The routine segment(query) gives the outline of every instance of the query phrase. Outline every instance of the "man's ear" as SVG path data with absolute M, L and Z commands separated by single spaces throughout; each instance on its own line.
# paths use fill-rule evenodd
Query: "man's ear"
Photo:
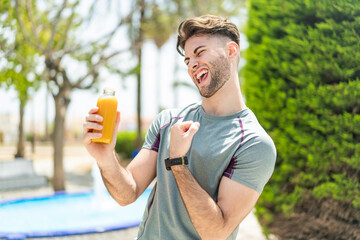
M 235 41 L 231 41 L 227 43 L 227 45 L 229 53 L 229 57 L 232 58 L 236 58 L 238 54 L 239 50 L 239 45 L 234 42 Z

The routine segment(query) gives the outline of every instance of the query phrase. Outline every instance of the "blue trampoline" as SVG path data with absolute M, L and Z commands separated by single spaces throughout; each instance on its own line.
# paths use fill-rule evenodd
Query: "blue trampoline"
M 62 192 L 49 196 L 31 198 L 8 200 L 0 202 L 0 238 L 9 239 L 23 239 L 29 237 L 48 237 L 101 232 L 107 231 L 123 229 L 136 226 L 140 224 L 147 200 L 152 189 L 147 189 L 135 202 L 123 208 L 115 202 L 108 193 L 99 195 L 92 191 L 77 193 L 71 193 Z

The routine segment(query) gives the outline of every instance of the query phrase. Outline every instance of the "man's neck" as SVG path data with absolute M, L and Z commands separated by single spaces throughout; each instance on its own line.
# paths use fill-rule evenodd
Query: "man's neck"
M 204 110 L 207 114 L 218 116 L 224 116 L 233 114 L 238 112 L 246 108 L 240 89 L 238 79 L 234 80 L 234 79 L 228 81 L 223 87 L 210 98 L 203 98 L 202 102 L 202 106 Z

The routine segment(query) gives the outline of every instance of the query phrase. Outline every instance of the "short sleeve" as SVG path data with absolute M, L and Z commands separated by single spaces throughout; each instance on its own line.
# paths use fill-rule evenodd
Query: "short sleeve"
M 158 114 L 151 124 L 147 132 L 144 143 L 142 147 L 143 148 L 150 149 L 156 151 L 157 153 L 159 149 L 160 139 L 160 134 L 161 118 L 161 114 L 162 113 Z
M 249 187 L 255 190 L 260 194 L 273 173 L 276 159 L 276 149 L 272 139 L 266 134 L 259 136 L 252 139 L 243 145 L 238 148 L 226 170 L 223 175 L 224 176 L 236 181 Z
M 150 149 L 155 151 L 158 152 L 160 143 L 160 132 L 163 127 L 166 126 L 169 121 L 168 119 L 172 116 L 170 110 L 164 110 L 155 117 L 148 130 L 146 135 L 144 144 L 143 144 L 142 148 Z

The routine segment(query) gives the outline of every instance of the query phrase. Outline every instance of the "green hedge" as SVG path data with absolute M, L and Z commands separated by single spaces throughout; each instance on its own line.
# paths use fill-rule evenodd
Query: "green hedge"
M 277 161 L 274 173 L 269 183 L 266 187 L 257 205 L 257 212 L 266 220 L 271 221 L 272 213 L 279 212 L 290 214 L 300 205 L 305 198 L 315 198 L 320 199 L 329 198 L 348 203 L 358 212 L 360 208 L 360 56 L 360 0 L 250 0 L 249 17 L 247 32 L 249 47 L 245 54 L 247 63 L 242 73 L 244 80 L 244 90 L 247 106 L 253 110 L 261 123 L 274 140 L 278 153 Z
M 127 132 L 122 132 L 118 133 L 117 137 L 117 141 L 115 147 L 115 151 L 121 155 L 125 158 L 131 159 L 134 151 L 136 151 L 136 143 L 137 133 L 135 132 L 129 132 L 125 131 Z M 143 141 L 144 139 L 144 134 L 142 137 Z

